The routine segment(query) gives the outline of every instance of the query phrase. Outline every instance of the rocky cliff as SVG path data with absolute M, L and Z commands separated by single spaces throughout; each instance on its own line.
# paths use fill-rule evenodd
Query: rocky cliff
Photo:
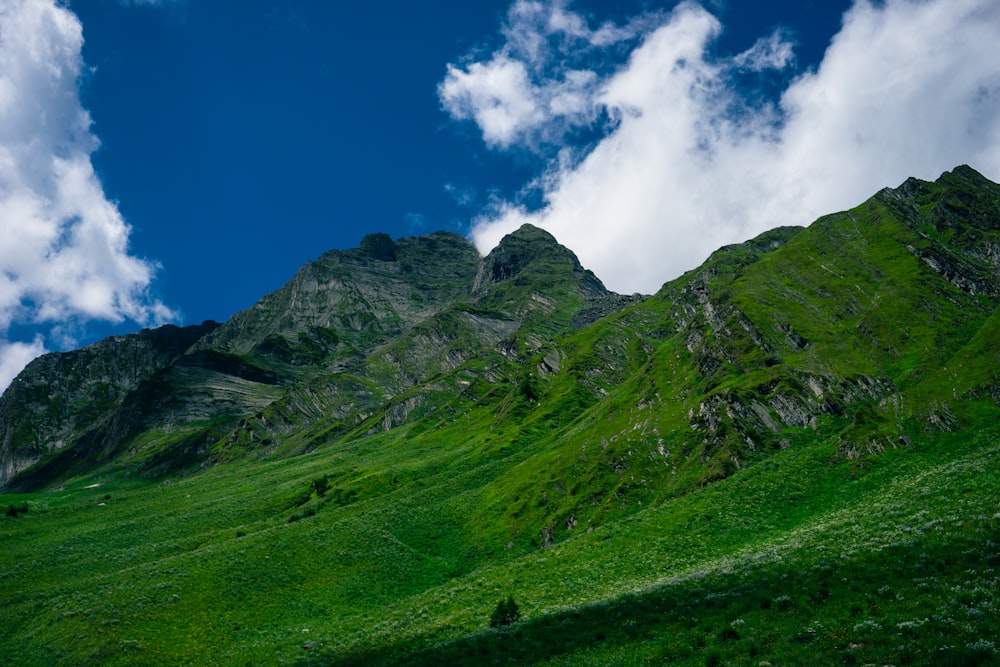
M 157 373 L 168 367 L 195 342 L 219 325 L 212 321 L 201 325 L 182 328 L 171 325 L 130 335 L 109 338 L 77 351 L 47 354 L 31 362 L 11 384 L 0 399 L 0 485 L 46 456 L 74 445 L 105 426 L 130 394 Z

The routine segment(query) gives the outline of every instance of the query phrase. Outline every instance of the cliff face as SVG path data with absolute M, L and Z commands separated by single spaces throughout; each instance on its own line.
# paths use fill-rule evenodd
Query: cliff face
M 12 383 L 0 399 L 0 487 L 18 473 L 36 463 L 47 454 L 75 445 L 80 439 L 102 428 L 122 405 L 126 398 L 144 382 L 171 364 L 195 342 L 219 325 L 212 321 L 201 325 L 182 328 L 170 325 L 129 335 L 109 338 L 77 351 L 47 354 L 32 361 Z
M 48 355 L 31 364 L 0 400 L 0 483 L 23 489 L 51 485 L 75 471 L 110 465 L 152 476 L 240 458 L 292 455 L 404 426 L 430 431 L 445 418 L 488 406 L 497 415 L 494 427 L 516 441 L 547 443 L 533 466 L 521 466 L 494 481 L 486 514 L 510 511 L 551 538 L 564 525 L 595 519 L 625 496 L 662 497 L 727 476 L 745 464 L 805 438 L 834 438 L 843 457 L 862 457 L 907 444 L 914 429 L 961 429 L 963 406 L 982 400 L 1000 402 L 995 330 L 1000 292 L 1000 186 L 961 166 L 932 183 L 911 179 L 850 210 L 823 217 L 807 228 L 783 228 L 717 251 L 700 267 L 668 283 L 652 298 L 617 296 L 544 230 L 527 226 L 508 236 L 485 259 L 461 236 L 444 233 L 394 240 L 383 234 L 370 235 L 354 250 L 329 252 L 302 268 L 287 285 L 220 325 L 163 329 L 112 339 L 73 353 Z M 572 481 L 576 494 L 552 493 Z

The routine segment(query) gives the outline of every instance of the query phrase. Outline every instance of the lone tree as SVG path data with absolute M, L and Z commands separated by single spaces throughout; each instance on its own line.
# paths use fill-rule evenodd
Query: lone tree
M 509 596 L 506 601 L 500 601 L 491 616 L 490 623 L 490 627 L 495 628 L 506 627 L 519 621 L 521 616 L 518 606 L 513 596 Z

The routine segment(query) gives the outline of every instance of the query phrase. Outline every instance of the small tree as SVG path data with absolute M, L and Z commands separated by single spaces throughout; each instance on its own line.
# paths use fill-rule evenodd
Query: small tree
M 513 624 L 519 621 L 521 616 L 518 606 L 512 595 L 507 600 L 499 602 L 497 606 L 492 613 L 490 621 L 490 627 L 495 628 L 505 627 Z

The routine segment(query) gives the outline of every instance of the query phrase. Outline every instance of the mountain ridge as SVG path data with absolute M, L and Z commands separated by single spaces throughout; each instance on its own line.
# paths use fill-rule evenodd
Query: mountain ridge
M 268 441 L 275 422 L 287 433 L 302 422 L 295 414 L 317 415 L 339 403 L 351 403 L 354 410 L 338 410 L 354 427 L 393 395 L 409 391 L 435 373 L 456 368 L 467 360 L 471 339 L 482 338 L 472 348 L 495 347 L 501 358 L 518 361 L 550 344 L 534 333 L 516 344 L 516 328 L 540 314 L 548 319 L 557 302 L 574 302 L 572 315 L 562 323 L 562 332 L 584 327 L 640 301 L 643 297 L 615 295 L 547 232 L 526 224 L 483 259 L 465 238 L 445 232 L 393 240 L 385 234 L 369 234 L 355 250 L 331 251 L 304 266 L 287 284 L 219 326 L 204 325 L 194 341 L 181 338 L 191 348 L 151 370 L 137 386 L 128 385 L 119 398 L 123 405 L 104 434 L 90 432 L 89 440 L 101 440 L 102 457 L 116 451 L 121 443 L 152 427 L 221 419 L 207 431 L 210 439 L 235 426 L 227 438 L 244 449 L 256 441 Z M 1000 243 L 994 213 L 1000 189 L 970 168 L 962 165 L 932 183 L 910 178 L 899 187 L 880 190 L 866 206 L 885 205 L 914 233 L 904 245 L 906 250 L 965 294 L 997 296 L 997 278 L 985 270 L 1000 264 Z M 746 333 L 767 366 L 780 346 L 802 351 L 809 341 L 790 324 L 778 324 L 780 336 L 756 330 L 739 305 L 720 311 L 709 295 L 710 288 L 740 274 L 803 233 L 806 228 L 782 228 L 716 251 L 700 268 L 666 284 L 653 299 L 675 311 L 674 328 L 689 327 L 691 317 L 701 317 L 709 332 Z M 773 430 L 774 420 L 795 426 L 810 422 L 828 401 L 813 402 L 825 393 L 818 378 L 810 377 L 794 381 L 811 390 L 792 398 L 772 397 L 768 409 L 759 401 L 737 407 L 719 394 L 696 409 L 711 432 L 717 430 L 717 410 L 740 413 L 742 422 L 755 422 L 754 430 Z M 67 428 L 48 443 L 25 443 L 26 421 L 12 425 L 10 417 L 0 422 L 0 486 L 46 454 L 64 450 Z M 732 361 L 733 356 L 692 331 L 685 346 L 699 349 L 699 372 L 709 378 Z M 861 394 L 881 398 L 891 393 L 891 384 L 866 376 Z M 195 386 L 213 405 L 208 411 L 181 398 Z M 317 391 L 294 392 L 286 388 L 301 382 L 323 385 L 324 400 Z M 410 398 L 407 410 L 396 407 L 387 424 L 404 420 L 418 400 Z M 450 361 L 437 358 L 439 349 L 460 338 L 466 350 L 449 349 Z M 320 382 L 317 374 L 336 374 L 346 386 Z M 539 366 L 558 367 L 558 353 L 551 350 Z M 838 216 L 826 216 L 813 225 L 817 233 Z M 363 387 L 371 380 L 383 386 L 382 396 Z M 270 406 L 273 425 L 258 432 Z M 18 400 L 0 398 L 0 414 L 11 414 L 5 406 Z M 816 265 L 832 276 L 837 272 L 816 259 Z M 150 417 L 155 402 L 166 415 Z M 833 394 L 855 391 L 841 384 Z M 406 337 L 423 352 L 399 342 Z M 969 210 L 986 211 L 967 221 Z M 553 290 L 561 293 L 555 301 L 545 293 Z
M 1000 405 L 999 187 L 965 166 L 930 182 L 912 179 L 805 227 L 780 228 L 723 248 L 649 297 L 616 295 L 543 229 L 522 227 L 484 258 L 462 237 L 445 233 L 399 240 L 371 234 L 354 250 L 325 252 L 279 289 L 224 323 L 150 331 L 34 362 L 0 400 L 0 461 L 28 449 L 7 481 L 13 515 L 0 524 L 0 576 L 7 587 L 0 610 L 0 660 L 26 664 L 168 662 L 345 664 L 620 663 L 720 664 L 759 656 L 775 663 L 995 664 L 996 596 L 990 597 L 1000 524 L 996 515 Z M 508 629 L 482 630 L 491 608 L 514 593 L 525 619 Z M 116 394 L 105 386 L 132 357 L 138 360 Z
M 161 338 L 179 334 L 173 352 L 110 398 L 80 406 L 82 412 L 113 408 L 114 414 L 97 415 L 107 425 L 76 434 L 99 458 L 74 451 L 71 421 L 33 440 L 27 435 L 42 411 L 33 408 L 31 420 L 10 417 L 26 399 L 0 397 L 0 471 L 0 486 L 45 456 L 55 456 L 54 472 L 82 454 L 88 466 L 120 453 L 127 442 L 152 428 L 179 429 L 202 424 L 180 439 L 185 465 L 227 460 L 263 441 L 271 444 L 322 415 L 334 413 L 344 434 L 360 427 L 375 411 L 389 410 L 383 424 L 398 427 L 423 400 L 420 389 L 433 377 L 451 374 L 479 354 L 493 355 L 476 377 L 499 372 L 534 393 L 538 377 L 557 373 L 564 356 L 554 339 L 630 309 L 625 318 L 635 317 L 643 297 L 615 295 L 546 231 L 528 225 L 508 236 L 485 258 L 462 236 L 443 232 L 393 241 L 387 234 L 369 234 L 355 250 L 331 251 L 308 263 L 284 286 L 222 324 L 183 329 L 163 328 Z M 781 269 L 796 271 L 802 285 L 813 285 L 808 293 L 784 283 L 780 290 L 799 290 L 798 300 L 814 301 L 846 278 L 836 268 L 832 242 L 854 244 L 862 261 L 855 295 L 845 294 L 837 320 L 855 319 L 864 290 L 887 292 L 893 283 L 876 284 L 885 276 L 864 258 L 868 246 L 858 222 L 861 208 L 822 218 L 809 228 L 781 228 L 717 251 L 699 268 L 667 284 L 647 301 L 669 315 L 666 330 L 688 330 L 684 347 L 695 356 L 707 399 L 687 409 L 698 413 L 688 421 L 693 433 L 707 428 L 715 439 L 722 423 L 732 424 L 740 439 L 753 443 L 757 434 L 780 431 L 775 425 L 803 426 L 836 409 L 829 395 L 882 400 L 895 393 L 899 378 L 873 377 L 858 354 L 840 349 L 838 358 L 855 360 L 854 378 L 823 379 L 824 373 L 798 373 L 779 381 L 770 367 L 788 368 L 783 355 L 808 357 L 823 336 L 782 316 L 771 317 L 771 331 L 754 324 L 754 309 L 788 295 L 755 291 L 732 295 L 726 284 L 779 285 L 779 278 L 765 267 L 787 244 L 817 245 Z M 964 306 L 951 315 L 992 307 L 973 300 L 998 296 L 995 268 L 1000 264 L 1000 233 L 995 218 L 1000 187 L 963 165 L 932 183 L 910 178 L 897 188 L 884 188 L 863 206 L 875 227 L 890 213 L 900 223 L 879 233 L 880 262 L 909 253 L 964 295 Z M 767 376 L 758 399 L 733 401 L 721 390 L 726 372 Z M 25 372 L 37 385 L 40 368 L 64 357 L 48 355 Z M 514 366 L 543 351 L 536 374 Z M 790 381 L 796 392 L 774 394 L 766 385 Z M 607 375 L 619 362 L 605 354 L 600 374 Z M 860 320 L 854 329 L 864 337 L 871 327 Z M 290 453 L 315 447 L 313 443 L 287 448 Z M 592 398 L 607 389 L 592 385 Z M 402 402 L 392 397 L 417 392 Z M 832 282 L 816 284 L 817 274 Z M 110 340 L 91 349 L 106 350 Z M 191 437 L 203 444 L 191 449 Z
M 342 374 L 355 389 L 353 373 L 382 347 L 449 308 L 457 326 L 477 328 L 495 344 L 515 330 L 517 321 L 552 306 L 537 291 L 509 303 L 505 282 L 517 282 L 524 271 L 537 271 L 543 289 L 558 289 L 568 279 L 578 300 L 589 306 L 573 326 L 596 319 L 602 312 L 633 299 L 610 294 L 592 272 L 583 269 L 575 255 L 542 230 L 528 226 L 510 235 L 484 259 L 465 238 L 444 231 L 395 241 L 383 234 L 366 235 L 358 249 L 328 252 L 301 268 L 287 284 L 221 324 L 207 323 L 198 328 L 166 327 L 134 336 L 178 333 L 175 355 L 151 366 L 141 381 L 123 387 L 123 394 L 109 404 L 120 411 L 101 417 L 111 423 L 105 431 L 77 435 L 87 442 L 99 441 L 101 456 L 113 454 L 120 444 L 144 430 L 173 421 L 206 421 L 231 416 L 244 416 L 279 400 L 277 388 L 308 379 L 317 369 Z M 58 452 L 64 460 L 70 451 L 63 440 L 23 443 L 13 435 L 25 422 L 11 426 L 9 420 L 0 424 L 0 459 L 3 463 L 0 485 L 45 456 Z M 192 409 L 182 397 L 193 388 L 215 407 L 207 412 L 203 405 Z M 37 378 L 44 363 L 63 358 L 56 352 L 24 370 L 25 377 Z M 117 340 L 128 341 L 130 337 L 119 337 L 84 349 L 98 353 Z M 486 310 L 473 304 L 478 300 L 491 302 L 490 318 L 481 317 Z M 420 337 L 425 347 L 447 341 Z M 149 420 L 156 410 L 167 415 Z

